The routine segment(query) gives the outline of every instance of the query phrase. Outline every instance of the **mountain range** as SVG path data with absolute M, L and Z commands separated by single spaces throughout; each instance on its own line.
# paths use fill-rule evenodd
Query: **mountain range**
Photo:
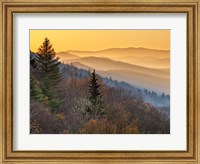
M 170 90 L 170 52 L 167 50 L 156 50 L 141 48 L 136 48 L 131 47 L 127 48 L 115 48 L 98 51 L 83 51 L 69 50 L 65 52 L 60 52 L 56 54 L 59 56 L 61 61 L 66 64 L 72 64 L 77 67 L 88 70 L 89 69 L 95 69 L 97 73 L 104 77 L 111 77 L 116 80 L 120 81 L 124 81 L 134 86 L 141 88 L 146 88 L 150 90 L 155 91 L 159 93 L 165 92 L 165 93 L 169 94 Z
M 103 57 L 113 59 L 111 60 L 126 62 L 130 64 L 140 65 L 140 66 L 156 68 L 169 68 L 170 66 L 170 51 L 168 50 L 158 50 L 143 48 L 141 47 L 137 48 L 131 47 L 127 47 L 129 48 L 113 48 L 97 51 L 85 51 L 69 50 L 62 53 L 66 53 L 80 57 L 92 56 L 97 57 Z

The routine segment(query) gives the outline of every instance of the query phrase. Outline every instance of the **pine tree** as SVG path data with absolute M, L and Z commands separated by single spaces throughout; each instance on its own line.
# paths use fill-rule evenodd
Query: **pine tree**
M 41 72 L 43 76 L 40 83 L 42 91 L 44 94 L 48 99 L 48 104 L 50 105 L 52 113 L 57 113 L 60 106 L 61 106 L 62 102 L 58 97 L 58 92 L 56 88 L 57 85 L 59 81 L 61 81 L 63 77 L 63 75 L 59 70 L 59 66 L 60 62 L 58 61 L 59 59 L 56 55 L 53 47 L 48 38 L 45 38 L 43 43 L 39 48 L 37 53 L 36 54 L 36 61 L 37 69 Z
M 51 112 L 53 113 L 57 113 L 58 112 L 58 108 L 61 106 L 62 102 L 58 97 L 58 94 L 56 89 L 54 85 L 51 80 L 50 81 L 46 75 L 42 80 L 41 83 L 41 88 L 43 92 L 48 98 L 48 102 L 51 108 Z
M 90 118 L 97 119 L 102 118 L 105 113 L 104 113 L 102 97 L 103 95 L 100 90 L 100 84 L 99 86 L 97 76 L 96 74 L 94 69 L 92 73 L 90 73 L 89 86 L 89 91 L 90 95 L 89 99 L 91 103 L 91 107 L 88 108 L 86 112 L 88 112 L 90 114 Z
M 58 83 L 63 77 L 63 76 L 59 71 L 59 67 L 58 67 L 60 63 L 58 60 L 59 60 L 59 57 L 56 57 L 54 49 L 48 38 L 45 38 L 43 43 L 39 48 L 37 53 L 36 54 L 36 58 L 37 68 L 45 75 L 43 76 L 48 76 L 48 79 L 54 84 Z
M 99 89 L 100 86 L 97 81 L 97 76 L 95 72 L 95 70 L 92 70 L 94 71 L 90 74 L 89 85 L 89 91 L 90 95 L 89 99 L 93 101 L 96 101 L 97 99 L 102 97 L 103 96 Z

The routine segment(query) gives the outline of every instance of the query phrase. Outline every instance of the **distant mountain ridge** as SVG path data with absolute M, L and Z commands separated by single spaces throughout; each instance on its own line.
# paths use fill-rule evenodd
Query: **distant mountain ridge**
M 119 51 L 117 52 L 122 51 L 123 53 L 127 53 L 127 52 L 129 53 L 131 51 L 137 53 L 135 52 L 140 53 L 142 53 L 142 51 L 145 52 L 149 52 L 147 53 L 152 52 L 159 53 L 163 52 L 167 54 L 171 51 L 167 50 L 163 50 L 153 49 L 141 47 L 128 47 L 126 48 L 111 48 L 99 50 L 93 51 L 89 51 L 73 50 L 66 50 L 67 53 L 75 54 L 79 54 L 77 53 L 81 54 L 79 55 L 80 57 L 82 53 L 83 54 L 94 53 L 99 53 L 99 54 L 103 52 L 106 53 L 106 52 Z
M 169 69 L 157 69 L 147 68 L 140 66 L 122 62 L 112 60 L 107 58 L 93 57 L 80 57 L 82 58 L 77 58 L 73 60 L 64 60 L 64 63 L 67 64 L 73 63 L 71 64 L 77 67 L 88 70 L 89 69 L 95 69 L 97 73 L 104 77 L 111 77 L 116 80 L 120 81 L 124 81 L 134 86 L 136 86 L 142 88 L 146 88 L 160 93 L 162 92 L 169 93 L 169 76 L 170 74 Z
M 168 50 L 159 50 L 143 48 L 141 47 L 137 48 L 131 47 L 127 47 L 129 48 L 112 48 L 103 50 L 95 51 L 85 51 L 71 50 L 67 50 L 66 53 L 73 54 L 82 57 L 94 56 L 95 57 L 104 57 L 112 59 L 112 60 L 126 62 L 126 63 L 138 65 L 151 68 L 169 68 L 170 66 L 170 51 Z
M 62 60 L 66 60 L 79 58 L 79 56 L 66 52 L 58 52 L 60 53 L 56 53 L 56 57 L 57 56 Z

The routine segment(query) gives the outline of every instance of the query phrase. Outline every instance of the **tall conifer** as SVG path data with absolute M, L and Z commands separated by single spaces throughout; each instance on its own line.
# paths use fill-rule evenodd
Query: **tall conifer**
M 94 69 L 92 73 L 90 73 L 89 86 L 89 91 L 90 95 L 89 99 L 91 103 L 92 104 L 90 108 L 87 109 L 87 111 L 90 115 L 90 118 L 97 119 L 98 119 L 102 118 L 105 113 L 104 112 L 102 97 L 103 95 L 100 90 L 100 85 L 98 84 L 97 73 L 96 75 L 95 71 Z
M 43 76 L 48 76 L 48 79 L 54 84 L 58 83 L 62 78 L 63 76 L 59 71 L 59 67 L 57 66 L 61 63 L 57 60 L 59 60 L 59 57 L 56 57 L 56 55 L 53 47 L 48 38 L 45 38 L 43 43 L 39 48 L 36 54 L 36 56 L 37 68 L 45 75 Z
M 97 81 L 97 76 L 95 72 L 95 70 L 92 70 L 94 71 L 90 74 L 89 85 L 90 100 L 95 101 L 99 98 L 103 97 L 102 96 L 102 94 L 99 89 L 100 86 Z
M 59 64 L 62 64 L 59 62 L 59 58 L 57 57 L 56 56 L 54 49 L 48 38 L 45 38 L 43 43 L 39 48 L 36 54 L 36 63 L 37 69 L 41 72 L 43 76 L 40 83 L 41 88 L 43 93 L 48 97 L 49 105 L 51 106 L 52 110 L 53 113 L 57 113 L 60 106 L 61 106 L 62 102 L 58 97 L 58 92 L 56 88 L 57 83 L 63 78 L 63 74 L 59 72 Z

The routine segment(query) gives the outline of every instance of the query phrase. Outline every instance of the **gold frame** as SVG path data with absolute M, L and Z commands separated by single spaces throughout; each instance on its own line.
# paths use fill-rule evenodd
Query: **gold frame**
M 0 52 L 0 89 L 1 93 L 0 106 L 0 132 L 0 159 L 0 163 L 73 163 L 85 162 L 90 163 L 120 163 L 118 162 L 127 163 L 163 163 L 200 163 L 200 136 L 199 123 L 200 113 L 199 106 L 200 98 L 198 94 L 200 90 L 199 71 L 200 73 L 200 53 L 199 49 L 200 45 L 198 41 L 200 38 L 200 32 L 196 30 L 200 27 L 198 23 L 200 20 L 200 0 L 112 0 L 108 1 L 104 0 L 74 0 L 28 0 L 0 0 L 1 23 L 0 28 Z M 18 13 L 63 13 L 68 13 L 148 13 L 187 13 L 187 151 L 13 151 L 13 69 L 13 18 L 13 14 Z

